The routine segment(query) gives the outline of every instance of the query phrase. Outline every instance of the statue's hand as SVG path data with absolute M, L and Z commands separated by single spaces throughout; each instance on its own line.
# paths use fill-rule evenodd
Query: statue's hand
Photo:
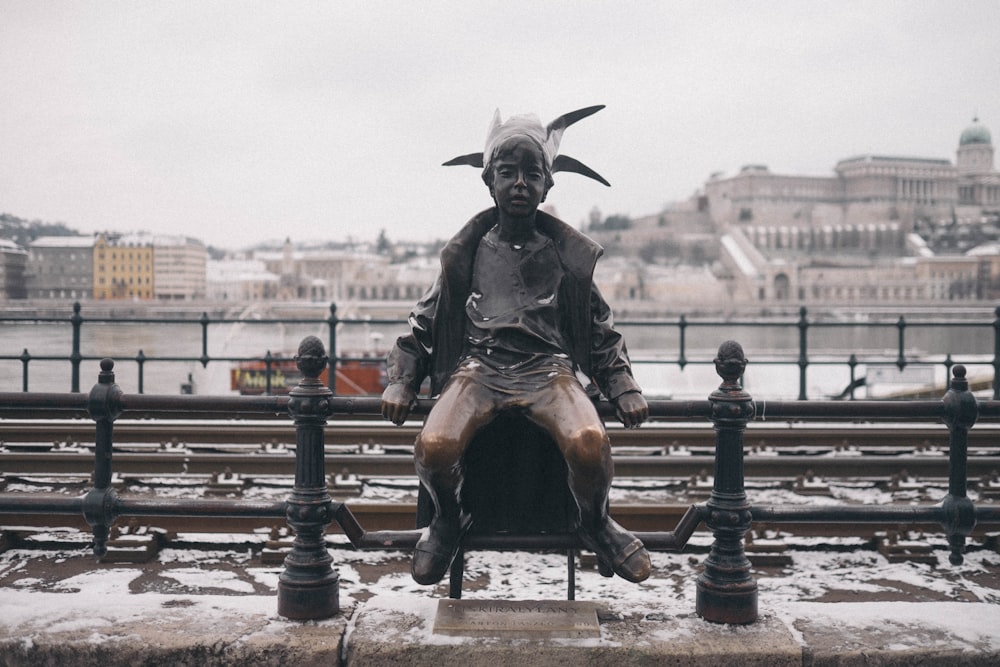
M 648 405 L 641 393 L 635 391 L 622 394 L 615 401 L 617 418 L 628 428 L 637 428 L 648 418 Z
M 381 405 L 381 410 L 383 417 L 397 425 L 402 425 L 406 420 L 416 397 L 415 393 L 409 386 L 399 383 L 388 385 L 382 394 Z

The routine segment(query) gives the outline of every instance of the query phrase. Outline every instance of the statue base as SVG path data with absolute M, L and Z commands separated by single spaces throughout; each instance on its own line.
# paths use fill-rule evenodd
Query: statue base
M 583 601 L 550 601 L 473 600 L 441 599 L 438 604 L 432 632 L 438 635 L 516 639 L 584 638 L 601 636 L 596 603 Z

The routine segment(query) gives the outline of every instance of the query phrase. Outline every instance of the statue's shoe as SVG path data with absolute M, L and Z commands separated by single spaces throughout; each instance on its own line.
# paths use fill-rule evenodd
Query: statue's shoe
M 597 555 L 599 572 L 604 576 L 615 574 L 633 583 L 641 582 L 648 578 L 651 572 L 651 563 L 649 555 L 640 540 L 609 518 L 603 524 L 598 530 L 592 532 L 581 529 L 578 534 L 585 545 Z
M 411 564 L 411 573 L 414 580 L 421 585 L 437 584 L 449 570 L 460 547 L 462 538 L 471 523 L 468 518 L 449 520 L 435 516 L 416 545 L 413 554 Z

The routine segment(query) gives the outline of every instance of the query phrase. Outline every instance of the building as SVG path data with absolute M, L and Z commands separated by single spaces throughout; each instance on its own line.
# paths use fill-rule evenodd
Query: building
M 392 263 L 389 256 L 341 249 L 295 249 L 288 239 L 280 251 L 254 251 L 251 258 L 208 261 L 207 295 L 209 299 L 254 301 L 260 300 L 309 301 L 347 305 L 358 302 L 397 302 L 413 304 L 433 283 L 440 265 L 436 258 L 415 257 L 406 262 Z
M 945 159 L 868 155 L 841 160 L 830 178 L 774 175 L 761 165 L 746 166 L 733 178 L 711 177 L 703 189 L 708 211 L 721 235 L 721 263 L 732 284 L 730 291 L 737 301 L 772 303 L 790 302 L 821 305 L 872 303 L 926 304 L 991 300 L 997 298 L 1000 261 L 996 236 L 1000 228 L 1000 174 L 994 169 L 991 133 L 976 120 L 960 134 L 955 166 Z
M 206 275 L 207 251 L 205 246 L 201 241 L 183 236 L 156 236 L 152 238 L 153 254 L 153 277 L 154 295 L 157 300 L 178 301 L 189 301 L 202 298 L 206 295 Z
M 25 275 L 25 294 L 26 298 L 84 300 L 93 298 L 105 300 L 131 299 L 195 300 L 205 296 L 207 250 L 200 241 L 183 237 L 136 234 L 127 235 L 104 233 L 93 236 L 61 236 L 41 237 L 31 244 L 27 256 Z
M 287 238 L 281 251 L 254 251 L 253 258 L 263 263 L 266 271 L 280 277 L 277 298 L 283 300 L 305 300 L 317 302 L 342 302 L 348 300 L 382 299 L 386 290 L 393 291 L 394 272 L 389 269 L 390 257 L 351 250 L 329 249 L 295 249 Z
M 0 239 L 0 299 L 22 299 L 26 297 L 26 266 L 28 253 L 14 242 L 4 239 Z
M 225 259 L 223 260 L 208 260 L 206 266 L 206 297 L 211 300 L 224 301 L 253 302 L 278 298 L 280 276 L 268 271 L 263 261 L 251 259 Z
M 761 248 L 737 227 L 722 237 L 723 257 L 734 300 L 738 303 L 792 303 L 817 306 L 885 303 L 919 305 L 970 303 L 995 301 L 1000 295 L 1000 247 L 996 243 L 984 244 L 962 254 L 938 255 L 931 251 L 921 237 L 912 233 L 907 235 L 905 246 L 910 252 L 904 256 L 884 257 L 832 252 L 810 255 L 789 245 L 786 249 Z
M 708 264 L 697 266 L 664 266 L 619 256 L 602 259 L 595 269 L 594 280 L 604 298 L 612 305 L 616 315 L 622 317 L 651 313 L 662 313 L 665 307 L 674 310 L 695 311 L 707 306 L 719 305 L 728 301 L 727 286 L 712 273 Z
M 345 287 L 343 294 L 347 301 L 399 301 L 411 304 L 415 302 L 432 286 L 440 267 L 438 260 L 415 259 L 405 263 L 391 264 L 382 257 L 378 261 L 368 262 L 358 266 L 353 278 Z
M 150 237 L 143 235 L 124 235 L 103 233 L 96 236 L 93 247 L 93 297 L 99 300 L 151 300 L 155 294 L 153 245 Z
M 956 166 L 959 175 L 958 190 L 959 205 L 1000 208 L 1000 174 L 994 168 L 994 150 L 989 130 L 979 122 L 978 118 L 962 132 L 957 153 Z
M 627 227 L 619 230 L 608 229 L 601 225 L 591 224 L 585 231 L 592 239 L 601 244 L 610 255 L 622 255 L 640 259 L 649 264 L 672 265 L 682 264 L 699 265 L 714 262 L 718 257 L 718 236 L 708 213 L 686 204 L 677 204 L 657 214 L 629 220 Z
M 49 236 L 35 239 L 29 247 L 26 265 L 26 297 L 30 299 L 69 299 L 82 301 L 93 298 L 94 278 L 94 255 L 95 239 L 91 236 Z
M 918 218 L 975 217 L 981 215 L 983 208 L 1000 208 L 1000 177 L 993 164 L 994 153 L 989 130 L 976 120 L 960 134 L 955 166 L 948 159 L 873 155 L 863 155 L 842 160 L 835 166 L 835 175 L 826 177 L 774 175 L 765 165 L 747 165 L 735 176 L 725 178 L 715 174 L 703 187 L 709 210 L 716 225 L 761 224 L 772 226 L 863 228 L 871 224 L 899 222 L 907 232 Z

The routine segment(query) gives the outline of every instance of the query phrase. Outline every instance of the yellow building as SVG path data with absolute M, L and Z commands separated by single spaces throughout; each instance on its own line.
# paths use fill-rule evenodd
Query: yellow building
M 119 299 L 142 300 L 152 299 L 154 295 L 154 257 L 151 239 L 144 239 L 137 236 L 125 236 L 100 234 L 94 244 L 94 274 L 93 293 L 95 299 Z

